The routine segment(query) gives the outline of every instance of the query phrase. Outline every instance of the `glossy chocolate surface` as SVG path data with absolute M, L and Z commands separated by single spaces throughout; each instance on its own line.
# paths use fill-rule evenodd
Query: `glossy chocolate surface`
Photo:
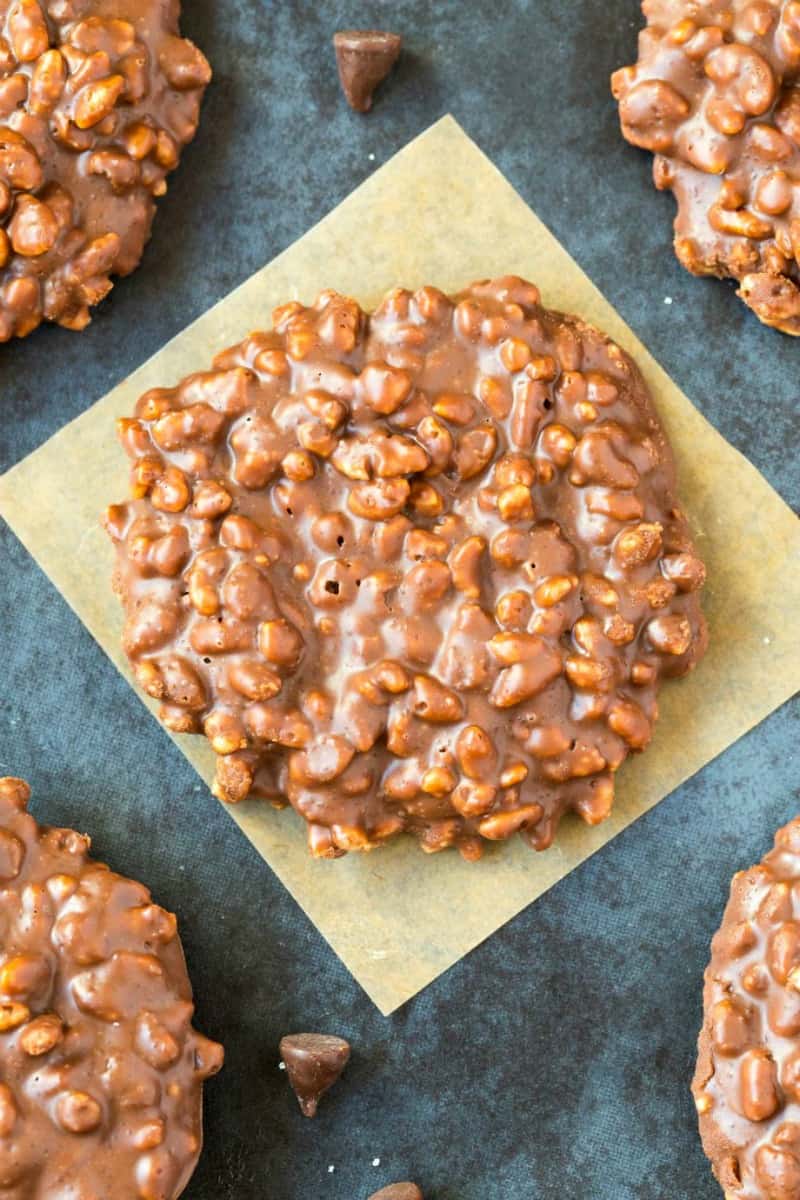
M 792 1200 L 800 1194 L 800 817 L 777 832 L 774 848 L 759 865 L 735 875 L 721 928 L 712 942 L 712 958 L 705 975 L 704 1022 L 699 1041 L 699 1056 L 693 1087 L 704 1147 L 726 1195 L 740 1200 Z
M 327 291 L 308 309 L 295 302 L 276 310 L 274 327 L 217 356 L 213 370 L 146 394 L 119 432 L 133 460 L 133 501 L 110 508 L 106 524 L 118 548 L 115 582 L 126 611 L 124 645 L 142 687 L 161 702 L 161 718 L 174 731 L 205 731 L 218 755 L 216 793 L 232 803 L 250 794 L 293 805 L 308 821 L 311 850 L 324 856 L 370 847 L 402 831 L 415 834 L 429 852 L 455 845 L 469 858 L 479 857 L 483 839 L 500 840 L 520 831 L 536 849 L 550 845 L 563 812 L 573 810 L 591 824 L 609 815 L 617 767 L 651 739 L 660 679 L 689 671 L 705 648 L 705 628 L 697 596 L 705 575 L 677 503 L 671 454 L 642 380 L 630 359 L 598 331 L 543 308 L 535 286 L 510 277 L 474 285 L 451 300 L 434 288 L 392 292 L 371 316 L 352 301 Z
M 206 59 L 191 42 L 179 36 L 179 0 L 0 0 L 0 341 L 28 334 L 44 319 L 79 331 L 90 321 L 90 309 L 112 288 L 111 276 L 129 274 L 140 261 L 155 212 L 155 199 L 167 190 L 166 177 L 177 165 L 182 147 L 194 137 L 203 92 L 212 75 Z
M 654 177 L 657 188 L 672 190 L 678 203 L 674 246 L 679 259 L 692 273 L 734 277 L 740 281 L 740 295 L 764 323 L 800 336 L 800 2 L 787 0 L 643 0 L 647 26 L 640 35 L 638 63 L 615 72 L 612 81 L 624 135 L 633 144 L 655 152 Z
M 183 1190 L 199 1157 L 202 1141 L 202 1082 L 222 1066 L 223 1049 L 192 1029 L 192 996 L 174 916 L 153 903 L 147 889 L 89 858 L 89 839 L 71 830 L 40 827 L 26 809 L 30 789 L 19 779 L 1 778 L 0 791 L 0 1195 L 15 1200 L 173 1200 Z

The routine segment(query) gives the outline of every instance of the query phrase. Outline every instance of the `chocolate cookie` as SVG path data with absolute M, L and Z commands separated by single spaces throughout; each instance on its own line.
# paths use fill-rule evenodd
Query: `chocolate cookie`
M 623 134 L 631 144 L 653 151 L 655 187 L 672 190 L 679 205 L 675 225 L 675 251 L 682 264 L 694 274 L 734 278 L 740 282 L 739 294 L 763 322 L 795 336 L 800 335 L 800 3 L 796 0 L 643 0 L 648 25 L 640 35 L 638 64 L 615 72 L 611 87 L 618 101 Z
M 329 856 L 375 845 L 404 830 L 417 836 L 428 852 L 456 844 L 467 857 L 479 857 L 483 839 L 501 840 L 520 830 L 536 849 L 550 845 L 562 813 L 572 809 L 593 825 L 610 813 L 617 767 L 651 738 L 660 679 L 688 672 L 704 651 L 705 629 L 697 594 L 705 576 L 676 499 L 671 454 L 636 366 L 617 345 L 576 319 L 545 310 L 534 285 L 512 277 L 475 284 L 452 300 L 434 288 L 392 291 L 370 316 L 353 300 L 325 291 L 310 308 L 293 301 L 274 311 L 274 327 L 218 355 L 211 370 L 146 394 L 118 429 L 133 464 L 133 500 L 110 508 L 105 521 L 118 550 L 115 583 L 126 612 L 124 646 L 141 687 L 161 702 L 160 717 L 174 732 L 205 732 L 218 756 L 215 792 L 227 802 L 259 795 L 279 805 L 289 800 L 308 822 L 312 853 Z
M 704 1021 L 699 1040 L 698 1063 L 692 1087 L 695 1098 L 704 1148 L 726 1197 L 753 1200 L 795 1200 L 800 1194 L 800 817 L 778 831 L 774 848 L 759 865 L 735 875 L 721 927 L 712 942 L 712 959 L 705 973 Z
M 154 904 L 147 889 L 88 858 L 89 839 L 73 831 L 41 827 L 26 811 L 30 788 L 20 779 L 0 778 L 0 1108 L 0 1193 L 14 1200 L 86 1199 L 113 1196 L 115 1200 L 172 1200 L 184 1189 L 200 1154 L 202 1081 L 222 1066 L 222 1048 L 193 1030 L 191 992 L 174 916 Z
M 110 276 L 130 274 L 140 261 L 155 211 L 154 198 L 166 192 L 165 176 L 178 165 L 181 149 L 194 137 L 202 95 L 212 73 L 204 57 L 192 43 L 178 36 L 179 0 L 0 0 L 0 341 L 30 333 L 44 319 L 78 331 L 88 325 L 91 309 L 112 287 Z

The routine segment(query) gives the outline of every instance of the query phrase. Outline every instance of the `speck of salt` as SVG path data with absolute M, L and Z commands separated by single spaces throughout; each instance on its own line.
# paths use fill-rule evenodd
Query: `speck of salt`
M 332 1174 L 335 1170 L 335 1166 L 332 1164 L 328 1166 L 328 1173 Z
M 674 302 L 673 301 L 672 297 L 669 296 L 665 296 L 667 297 L 664 297 L 664 304 L 666 305 L 670 305 Z
M 368 160 L 370 161 L 374 161 L 375 159 L 375 154 L 373 153 L 369 153 L 368 156 Z
M 285 1062 L 281 1061 L 280 1063 L 279 1061 L 279 1070 L 284 1071 L 286 1070 Z
M 372 1160 L 372 1167 L 376 1167 L 380 1165 L 380 1158 L 377 1157 Z

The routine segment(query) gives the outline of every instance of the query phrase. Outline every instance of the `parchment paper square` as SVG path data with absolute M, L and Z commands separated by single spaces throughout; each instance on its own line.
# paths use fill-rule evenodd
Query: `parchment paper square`
M 294 815 L 252 801 L 228 810 L 384 1014 L 398 1007 L 772 711 L 800 687 L 800 523 L 758 472 L 715 431 L 663 371 L 572 259 L 453 119 L 446 117 L 408 145 L 307 234 L 180 334 L 137 371 L 0 480 L 0 512 L 120 670 L 130 679 L 119 645 L 123 616 L 110 587 L 112 551 L 98 520 L 104 507 L 127 494 L 127 463 L 114 435 L 114 417 L 130 413 L 138 396 L 150 386 L 175 384 L 188 372 L 205 368 L 216 351 L 269 324 L 272 307 L 293 297 L 309 301 L 324 287 L 336 287 L 371 308 L 390 286 L 432 284 L 454 291 L 476 278 L 515 272 L 536 281 L 548 306 L 579 314 L 608 333 L 636 358 L 655 396 L 679 463 L 680 493 L 710 573 L 704 602 L 711 629 L 710 653 L 689 679 L 663 687 L 657 735 L 646 754 L 625 764 L 619 773 L 617 802 L 609 822 L 593 829 L 567 818 L 554 848 L 537 856 L 517 841 L 491 849 L 480 864 L 466 865 L 455 852 L 428 858 L 409 840 L 400 840 L 374 853 L 323 863 L 308 856 L 302 822 Z M 175 739 L 205 780 L 213 777 L 213 755 L 202 737 Z

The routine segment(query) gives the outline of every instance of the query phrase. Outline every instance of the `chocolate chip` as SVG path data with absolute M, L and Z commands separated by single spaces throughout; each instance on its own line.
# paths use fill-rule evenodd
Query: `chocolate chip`
M 536 850 L 550 845 L 563 812 L 576 811 L 593 826 L 611 812 L 615 775 L 628 753 L 644 749 L 653 728 L 659 682 L 693 667 L 707 640 L 697 595 L 706 576 L 674 494 L 671 457 L 643 381 L 623 351 L 581 322 L 543 308 L 537 287 L 515 276 L 475 284 L 451 298 L 436 288 L 394 289 L 373 313 L 328 290 L 310 307 L 293 300 L 273 313 L 273 327 L 218 355 L 199 396 L 195 377 L 146 393 L 120 429 L 132 465 L 133 500 L 109 508 L 105 524 L 117 547 L 116 586 L 127 612 L 123 643 L 141 687 L 162 705 L 158 714 L 171 731 L 205 733 L 218 757 L 214 793 L 229 804 L 256 793 L 286 800 L 307 819 L 310 852 L 324 859 L 374 847 L 402 833 L 416 836 L 428 853 L 455 847 L 472 861 L 485 843 L 519 834 Z M 298 420 L 285 427 L 265 414 L 290 408 Z
M 424 1200 L 422 1192 L 416 1184 L 407 1182 L 402 1182 L 389 1185 L 370 1196 L 367 1200 Z
M 389 74 L 401 51 L 402 39 L 398 34 L 379 31 L 357 30 L 338 31 L 333 38 L 341 86 L 348 102 L 353 109 L 365 113 L 371 109 L 374 90 Z
M 286 1068 L 289 1082 L 297 1097 L 302 1113 L 308 1117 L 315 1117 L 319 1099 L 339 1078 L 350 1057 L 350 1044 L 345 1040 L 336 1036 L 311 1033 L 303 1033 L 282 1037 L 280 1044 L 280 1054 Z

